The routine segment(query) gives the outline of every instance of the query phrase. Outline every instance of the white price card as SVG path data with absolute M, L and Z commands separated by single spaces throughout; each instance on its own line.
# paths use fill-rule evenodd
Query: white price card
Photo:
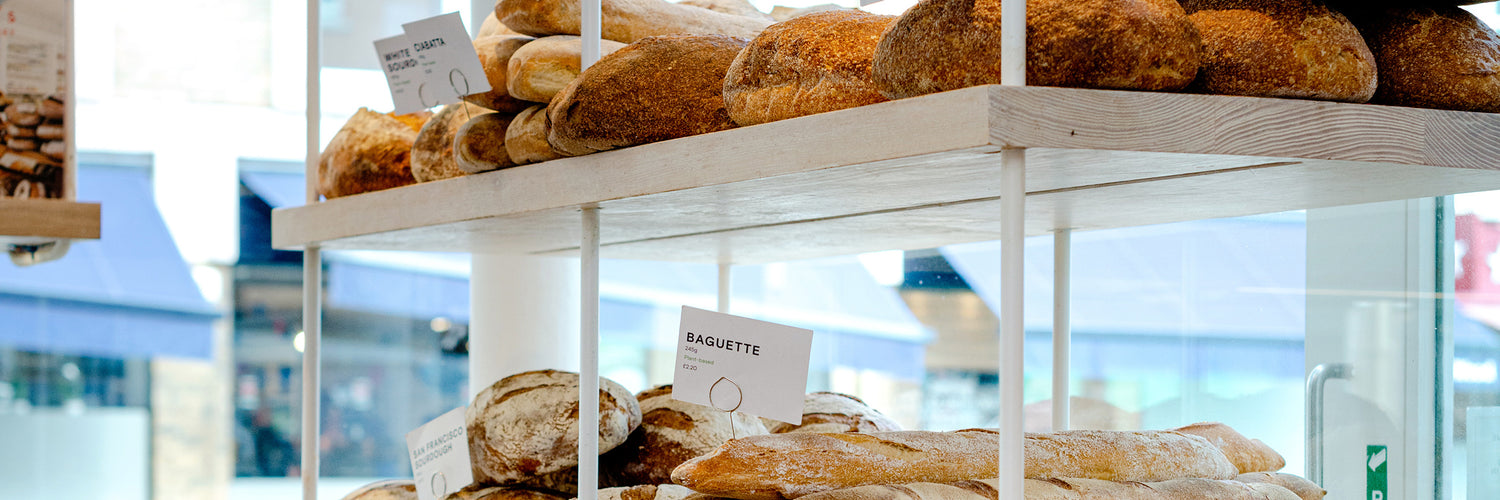
M 801 422 L 813 331 L 809 330 L 683 306 L 672 395 L 676 399 L 728 411 L 738 411 L 791 423 Z
M 465 418 L 466 407 L 461 407 L 442 415 L 407 434 L 406 439 L 417 493 L 420 500 L 440 500 L 473 482 Z
M 459 13 L 454 12 L 409 23 L 403 24 L 405 35 L 422 70 L 421 94 L 425 103 L 431 105 L 456 103 L 462 96 L 486 92 L 492 89 Z M 428 95 L 436 101 L 427 101 Z
M 419 94 L 424 77 L 413 48 L 404 34 L 375 41 L 374 46 L 382 68 L 385 74 L 397 114 L 405 114 L 417 112 L 430 107 L 424 104 L 422 98 Z

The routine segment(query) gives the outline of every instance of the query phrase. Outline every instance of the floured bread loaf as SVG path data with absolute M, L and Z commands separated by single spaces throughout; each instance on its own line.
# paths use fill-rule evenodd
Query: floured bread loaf
M 509 95 L 522 100 L 549 104 L 553 97 L 576 78 L 580 74 L 581 38 L 571 35 L 555 35 L 537 39 L 516 50 L 509 60 L 507 82 Z M 601 39 L 601 57 L 624 47 L 623 43 Z
M 557 493 L 562 496 L 577 496 L 579 479 L 577 467 L 575 466 L 560 471 L 541 475 L 521 481 L 520 485 L 529 488 L 534 488 Z
M 577 156 L 623 147 L 713 132 L 735 127 L 725 109 L 722 93 L 724 76 L 729 66 L 746 43 L 743 39 L 717 35 L 685 35 L 646 38 L 605 57 L 585 71 L 558 95 L 548 107 L 549 130 L 548 141 L 554 150 L 564 155 Z
M 467 102 L 444 106 L 439 112 L 422 127 L 416 138 L 412 149 L 411 164 L 412 173 L 417 182 L 427 182 L 461 176 L 468 173 L 458 167 L 455 151 L 455 139 L 458 129 L 472 118 L 495 113 Z
M 548 127 L 546 106 L 537 105 L 524 110 L 512 120 L 505 133 L 505 145 L 508 156 L 512 162 L 518 165 L 548 161 L 560 157 L 547 142 Z
M 1469 111 L 1500 112 L 1500 37 L 1471 13 L 1456 7 L 1414 8 L 1366 9 L 1349 11 L 1377 60 L 1379 85 L 1372 102 L 1392 105 Z
M 901 430 L 899 425 L 878 411 L 870 407 L 857 397 L 831 392 L 816 392 L 805 395 L 802 423 L 798 424 L 780 423 L 770 431 L 774 433 L 803 432 L 876 432 Z
M 771 20 L 771 16 L 759 10 L 752 4 L 746 0 L 682 0 L 676 3 L 683 5 L 689 5 L 727 14 L 749 17 L 760 19 Z
M 1025 446 L 1026 478 L 1049 478 L 1062 477 L 1098 479 L 1112 481 L 1159 481 L 1188 477 L 1215 479 L 1231 479 L 1239 472 L 1219 449 L 1201 437 L 1173 431 L 1114 431 L 1074 430 L 1049 433 L 1027 434 Z
M 361 487 L 343 497 L 343 500 L 418 500 L 414 480 L 385 480 L 375 482 Z
M 698 7 L 670 3 L 663 0 L 601 0 L 602 38 L 625 43 L 632 43 L 646 37 L 664 35 L 725 35 L 749 39 L 771 24 L 769 20 L 722 13 Z M 497 17 L 506 25 L 519 32 L 535 36 L 564 35 L 580 35 L 581 0 L 501 0 L 496 7 Z
M 506 141 L 506 131 L 516 118 L 503 113 L 488 113 L 479 115 L 461 125 L 455 134 L 453 144 L 456 168 L 466 173 L 471 174 L 515 166 L 508 153 Z
M 491 90 L 486 92 L 463 96 L 464 100 L 482 107 L 505 113 L 515 113 L 531 105 L 508 94 L 508 67 L 510 58 L 520 48 L 534 40 L 532 37 L 516 35 L 514 36 L 493 36 L 475 39 L 473 43 Z
M 1247 438 L 1225 424 L 1214 422 L 1204 422 L 1178 428 L 1174 431 L 1203 437 L 1221 450 L 1240 473 L 1277 471 L 1285 466 L 1285 458 L 1261 440 Z
M 483 486 L 471 486 L 447 496 L 442 500 L 563 500 L 565 497 L 538 490 L 524 488 Z
M 1275 472 L 1253 472 L 1239 475 L 1234 480 L 1250 484 L 1264 483 L 1273 484 L 1284 488 L 1295 494 L 1302 500 L 1322 500 L 1328 492 L 1308 479 L 1291 474 Z
M 805 7 L 797 8 L 778 5 L 771 10 L 770 17 L 777 22 L 783 22 L 800 16 L 818 12 L 844 10 L 852 10 L 837 4 L 827 3 Z
M 1192 82 L 1198 70 L 1201 45 L 1198 32 L 1176 0 L 1027 0 L 1027 85 L 1140 90 L 1180 90 Z M 876 83 L 886 96 L 895 99 L 1000 82 L 1000 0 L 927 0 L 911 8 L 885 33 L 877 48 L 872 70 Z
M 851 10 L 813 13 L 773 25 L 756 37 L 735 59 L 724 80 L 723 94 L 730 117 L 738 124 L 745 126 L 882 102 L 886 100 L 872 82 L 871 62 L 882 34 L 897 18 Z
M 1301 98 L 1365 103 L 1375 94 L 1377 80 L 1375 60 L 1355 26 L 1343 15 L 1330 9 L 1319 0 L 1182 0 L 1183 5 L 1203 38 L 1203 65 L 1190 90 L 1204 93 L 1253 96 Z
M 599 489 L 598 500 L 684 500 L 695 493 L 691 490 L 681 486 L 670 484 L 660 485 L 640 485 L 628 487 L 622 487 Z
M 541 476 L 577 466 L 578 406 L 578 374 L 551 370 L 541 370 L 521 373 L 504 378 L 479 393 L 465 413 L 472 463 L 476 472 L 486 480 L 498 484 L 517 484 Z M 615 382 L 600 378 L 599 447 L 601 453 L 621 444 L 641 420 L 639 406 L 629 392 Z
M 672 399 L 670 384 L 645 391 L 637 396 L 643 416 L 642 424 L 623 444 L 601 458 L 601 474 L 609 477 L 611 484 L 630 485 L 649 485 L 670 483 L 673 469 L 687 460 L 709 453 L 731 439 L 764 434 L 768 432 L 757 418 L 741 413 L 728 413 L 712 408 Z
M 1296 496 L 1285 490 L 1227 481 L 1196 478 L 1184 478 L 1152 483 L 1120 482 L 1072 478 L 1039 480 L 1027 479 L 1024 484 L 1024 500 L 1294 500 Z M 897 485 L 873 485 L 831 491 L 800 497 L 805 500 L 999 500 L 998 482 L 995 478 L 948 483 L 916 483 Z
M 329 142 L 319 158 L 319 193 L 329 199 L 416 183 L 411 171 L 410 156 L 412 147 L 418 132 L 432 114 L 425 112 L 400 116 L 377 113 L 361 107 L 346 123 Z
M 501 36 L 520 35 L 520 33 L 514 31 L 500 22 L 492 9 L 483 20 L 481 26 L 473 38 L 477 39 L 489 36 Z

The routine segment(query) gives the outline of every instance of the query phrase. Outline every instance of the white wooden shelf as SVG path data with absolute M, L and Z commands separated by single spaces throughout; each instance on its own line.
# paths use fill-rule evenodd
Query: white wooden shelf
M 21 244 L 37 244 L 64 239 L 98 239 L 100 235 L 100 203 L 82 203 L 58 200 L 39 200 L 0 198 L 0 245 Z
M 315 243 L 327 248 L 561 254 L 578 251 L 580 206 L 600 206 L 603 257 L 687 261 L 753 263 L 999 239 L 999 150 L 1018 146 L 1027 148 L 1027 233 L 1040 234 L 1064 227 L 1085 230 L 1233 216 L 1500 189 L 1500 115 L 1293 100 L 1052 88 L 984 86 L 338 199 L 273 213 L 273 247 L 296 248 Z

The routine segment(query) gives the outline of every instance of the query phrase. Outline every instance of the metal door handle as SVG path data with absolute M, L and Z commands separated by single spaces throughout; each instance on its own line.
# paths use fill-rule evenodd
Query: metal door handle
M 1317 365 L 1310 371 L 1306 384 L 1306 454 L 1307 478 L 1321 487 L 1323 483 L 1322 465 L 1323 455 L 1324 389 L 1327 379 L 1350 379 L 1353 375 L 1353 367 L 1345 363 L 1326 363 Z

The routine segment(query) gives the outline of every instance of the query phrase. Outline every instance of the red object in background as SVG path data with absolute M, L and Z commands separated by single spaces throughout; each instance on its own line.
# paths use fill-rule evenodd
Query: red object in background
M 1500 305 L 1500 284 L 1493 279 L 1489 259 L 1500 247 L 1500 223 L 1486 222 L 1473 213 L 1456 216 L 1455 223 L 1455 240 L 1466 249 L 1460 259 L 1461 273 L 1455 278 L 1455 290 L 1459 296 L 1460 301 L 1468 303 Z

